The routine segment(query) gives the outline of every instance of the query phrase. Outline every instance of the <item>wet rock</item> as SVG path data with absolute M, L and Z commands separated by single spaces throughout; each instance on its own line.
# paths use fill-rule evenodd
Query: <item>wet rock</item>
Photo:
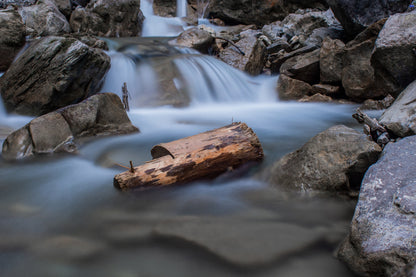
M 278 1 L 274 0 L 268 1 L 235 0 L 211 0 L 208 9 L 208 17 L 219 18 L 229 25 L 240 24 L 255 24 L 259 26 L 262 26 L 278 20 L 281 20 L 289 14 L 294 12 L 301 8 L 313 8 L 326 9 L 327 6 L 325 1 Z
M 394 143 L 389 143 L 384 149 L 381 159 L 367 170 L 362 183 L 359 199 L 351 225 L 349 235 L 345 240 L 338 251 L 338 256 L 344 261 L 355 271 L 361 275 L 370 276 L 392 276 L 409 264 L 414 263 L 416 256 L 416 248 L 414 242 L 414 231 L 416 227 L 416 221 L 415 217 L 416 209 L 415 189 L 416 185 L 416 136 L 411 136 Z
M 315 45 L 318 47 L 322 47 L 323 42 L 326 38 L 342 40 L 344 37 L 344 33 L 343 29 L 339 28 L 331 27 L 322 27 L 314 30 L 313 31 L 311 35 L 306 39 L 305 44 L 306 45 Z
M 361 33 L 357 35 L 355 39 L 347 43 L 345 48 L 345 52 L 343 57 L 342 84 L 345 90 L 346 95 L 351 98 L 358 101 L 368 99 L 378 99 L 383 98 L 387 95 L 379 81 L 376 77 L 374 68 L 371 59 L 377 37 L 385 22 L 384 18 L 371 25 Z
M 227 48 L 220 52 L 219 57 L 221 60 L 230 65 L 243 71 L 245 71 L 252 75 L 256 75 L 260 74 L 265 64 L 266 52 L 266 46 L 263 40 L 257 36 L 260 32 L 253 30 L 245 30 L 240 35 L 240 40 L 236 44 L 244 54 L 237 50 L 234 45 L 229 45 Z
M 90 239 L 83 238 L 74 236 L 65 235 L 61 235 L 50 238 L 45 239 L 33 245 L 30 250 L 31 252 L 49 259 L 61 260 L 66 261 L 83 261 L 90 260 L 97 257 L 107 248 L 106 245 L 101 242 Z
M 144 17 L 140 9 L 140 4 L 139 0 L 123 0 L 119 1 L 111 0 L 93 0 L 85 7 L 77 7 L 73 12 L 70 19 L 70 23 L 71 27 L 74 32 L 85 32 L 92 35 L 108 37 L 133 37 L 140 36 L 141 34 Z
M 334 13 L 336 18 L 340 21 L 344 29 L 350 38 L 352 38 L 376 21 L 390 16 L 395 13 L 400 13 L 405 11 L 409 5 L 409 1 L 403 0 L 391 0 L 393 1 L 375 0 L 327 0 L 327 2 Z
M 310 95 L 312 91 L 312 86 L 307 83 L 300 80 L 294 79 L 282 73 L 279 77 L 277 84 L 277 91 L 280 99 L 283 100 L 294 100 L 299 99 L 305 96 Z
M 377 100 L 369 99 L 363 102 L 363 103 L 360 107 L 361 110 L 381 110 L 389 108 L 391 106 L 395 99 L 390 95 L 387 95 L 384 99 L 380 100 Z
M 25 158 L 37 154 L 47 154 L 57 152 L 75 152 L 77 150 L 74 140 L 78 143 L 81 138 L 126 134 L 140 131 L 136 127 L 132 125 L 118 96 L 111 93 L 101 93 L 91 97 L 78 104 L 66 107 L 58 111 L 49 113 L 34 119 L 25 126 L 9 135 L 4 142 L 2 153 L 3 157 L 8 160 L 13 160 Z
M 336 97 L 340 95 L 340 88 L 339 86 L 335 86 L 324 84 L 316 84 L 312 86 L 312 94 L 320 94 L 332 97 Z
M 340 40 L 336 39 L 334 40 L 328 37 L 323 40 L 321 49 L 320 54 L 320 80 L 322 83 L 335 84 L 340 83 L 342 79 L 343 58 L 344 54 L 345 44 Z
M 177 13 L 176 11 L 177 7 L 176 1 L 168 0 L 153 0 L 153 8 L 154 14 L 163 17 L 175 17 Z
M 56 6 L 63 15 L 68 19 L 69 19 L 72 12 L 72 0 L 51 0 Z
M 5 10 L 0 10 L 0 71 L 6 71 L 18 53 L 20 49 L 24 46 L 25 42 L 25 27 L 20 16 L 15 9 L 9 8 Z
M 416 10 L 410 13 L 397 14 L 390 17 L 385 24 L 378 37 L 375 43 L 375 47 L 371 62 L 374 67 L 377 80 L 381 89 L 395 97 L 408 85 L 415 79 L 416 73 L 416 36 L 414 35 L 416 32 Z
M 176 39 L 175 44 L 186 47 L 193 48 L 204 54 L 208 54 L 211 50 L 215 40 L 213 36 L 208 32 L 201 29 L 197 27 L 193 27 L 195 28 L 188 29 L 180 34 L 178 38 Z
M 61 107 L 81 101 L 89 95 L 96 93 L 99 89 L 102 79 L 109 68 L 110 64 L 110 58 L 101 50 L 89 47 L 80 41 L 73 38 L 52 36 L 41 39 L 32 44 L 12 65 L 0 80 L 0 89 L 5 105 L 8 110 L 27 115 L 39 115 L 47 113 Z
M 49 0 L 39 0 L 36 5 L 28 6 L 24 6 L 19 8 L 19 12 L 26 26 L 26 34 L 34 37 L 39 36 L 43 36 L 60 35 L 71 32 L 70 26 L 67 20 L 63 14 L 59 10 L 53 1 Z
M 369 140 L 363 135 L 352 129 L 342 125 L 338 125 L 330 128 L 314 137 L 298 150 L 285 156 L 267 169 L 264 175 L 267 182 L 283 189 L 305 191 L 341 191 L 346 192 L 359 189 L 362 178 L 365 172 L 370 165 L 377 161 L 381 148 L 375 143 Z
M 379 120 L 389 131 L 400 137 L 410 136 L 416 134 L 416 81 L 413 81 L 399 96 L 389 108 L 382 115 Z
M 283 63 L 280 69 L 280 73 L 288 75 L 290 77 L 306 82 L 310 84 L 314 84 L 319 83 L 319 77 L 320 75 L 319 70 L 320 64 L 319 66 L 320 58 L 320 49 L 313 50 L 314 51 L 296 56 L 289 59 Z
M 271 64 L 270 67 L 272 71 L 272 73 L 276 73 L 276 74 L 280 73 L 280 69 L 282 64 L 289 59 L 296 56 L 311 52 L 319 48 L 315 45 L 308 45 L 293 51 L 287 53 L 286 51 L 280 51 L 276 54 L 272 54 L 269 56 L 269 60 Z
M 316 93 L 311 96 L 305 96 L 300 99 L 299 102 L 333 102 L 333 100 L 330 96 L 324 95 L 320 93 Z

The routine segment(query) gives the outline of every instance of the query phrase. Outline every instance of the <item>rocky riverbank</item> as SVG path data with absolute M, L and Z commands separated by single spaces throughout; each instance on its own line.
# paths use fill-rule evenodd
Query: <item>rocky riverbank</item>
M 317 135 L 298 150 L 288 154 L 260 173 L 258 177 L 279 190 L 310 192 L 328 192 L 353 196 L 359 194 L 357 206 L 348 236 L 338 249 L 337 256 L 359 274 L 369 276 L 410 276 L 416 259 L 415 234 L 415 199 L 416 77 L 416 12 L 409 6 L 411 1 L 353 1 L 339 0 L 317 1 L 228 1 L 212 0 L 206 7 L 205 14 L 213 25 L 199 25 L 188 29 L 169 42 L 173 45 L 194 48 L 251 75 L 267 74 L 280 75 L 275 89 L 281 100 L 308 102 L 362 103 L 366 109 L 377 108 L 386 109 L 380 118 L 380 124 L 386 128 L 391 140 L 385 147 L 370 140 L 364 134 L 345 126 L 337 125 Z M 41 0 L 37 1 L 6 1 L 0 7 L 0 71 L 6 71 L 0 79 L 0 92 L 8 112 L 38 117 L 25 126 L 9 134 L 3 145 L 2 158 L 14 160 L 40 154 L 62 152 L 76 152 L 77 143 L 83 139 L 97 136 L 125 134 L 139 131 L 131 123 L 119 98 L 113 94 L 97 94 L 110 67 L 110 59 L 106 52 L 107 46 L 100 37 L 133 37 L 141 35 L 144 17 L 138 0 L 105 0 L 75 1 Z M 154 10 L 161 15 L 170 16 L 175 15 L 176 1 L 154 1 Z M 199 1 L 188 1 L 188 22 L 195 22 L 200 10 Z M 220 248 L 219 253 L 231 260 L 240 259 L 239 253 Z M 189 241 L 199 241 L 191 228 L 178 231 L 183 235 L 189 233 Z M 176 236 L 176 228 L 158 231 L 167 236 Z M 217 246 L 205 241 L 203 233 L 201 244 L 216 250 Z

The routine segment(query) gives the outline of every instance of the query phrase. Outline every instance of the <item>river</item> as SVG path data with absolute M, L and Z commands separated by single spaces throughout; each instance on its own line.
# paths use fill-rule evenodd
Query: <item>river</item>
M 128 114 L 132 122 L 142 131 L 137 134 L 97 139 L 83 145 L 77 155 L 54 155 L 12 163 L 0 159 L 0 276 L 271 276 L 355 276 L 332 255 L 337 246 L 346 235 L 356 201 L 344 197 L 324 194 L 287 193 L 260 181 L 257 177 L 262 170 L 285 154 L 298 148 L 314 135 L 336 124 L 357 127 L 350 116 L 356 107 L 351 105 L 287 102 L 279 101 L 274 86 L 279 76 L 251 77 L 211 57 L 200 55 L 191 50 L 170 48 L 164 44 L 164 39 L 156 36 L 171 35 L 183 27 L 179 18 L 165 19 L 152 15 L 146 21 L 166 22 L 165 28 L 155 30 L 147 27 L 145 37 L 131 40 L 116 39 L 109 41 L 112 66 L 101 90 L 121 94 L 121 86 L 125 81 L 129 89 L 131 109 Z M 209 181 L 199 181 L 183 186 L 123 192 L 116 190 L 112 184 L 114 175 L 123 171 L 117 164 L 128 165 L 130 159 L 136 166 L 151 159 L 150 150 L 153 145 L 192 135 L 239 121 L 244 122 L 256 132 L 264 149 L 265 161 L 254 168 L 243 168 Z M 162 89 L 155 65 L 166 64 L 174 67 L 173 84 L 189 98 L 189 106 L 173 105 L 155 106 L 151 97 Z M 4 141 L 6 134 L 28 122 L 31 118 L 7 114 L 0 102 L 0 143 Z M 163 45 L 170 54 L 155 56 L 151 44 Z

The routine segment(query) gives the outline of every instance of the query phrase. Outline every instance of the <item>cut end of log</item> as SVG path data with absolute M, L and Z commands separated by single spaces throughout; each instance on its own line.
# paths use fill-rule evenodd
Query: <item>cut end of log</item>
M 163 186 L 181 183 L 185 183 L 200 179 L 206 179 L 215 177 L 227 171 L 231 168 L 235 168 L 245 163 L 252 161 L 259 161 L 263 159 L 263 150 L 259 140 L 254 131 L 244 123 L 233 123 L 233 124 L 189 137 L 166 143 L 159 144 L 152 148 L 151 153 L 154 159 L 145 164 L 128 171 L 116 175 L 114 179 L 114 186 L 119 189 L 126 189 L 138 187 Z

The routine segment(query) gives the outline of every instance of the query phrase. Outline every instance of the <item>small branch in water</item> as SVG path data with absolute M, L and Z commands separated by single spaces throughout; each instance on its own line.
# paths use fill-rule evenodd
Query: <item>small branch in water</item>
M 123 101 L 124 109 L 127 111 L 129 111 L 129 94 L 127 88 L 126 82 L 125 81 L 122 87 L 122 103 Z
M 130 170 L 128 170 L 132 173 L 136 172 L 135 171 L 132 161 L 130 161 Z
M 220 39 L 226 41 L 236 48 L 241 55 L 245 56 L 245 53 L 234 43 L 230 40 L 222 37 L 219 37 L 215 36 L 214 39 Z
M 391 139 L 391 138 L 388 132 L 385 127 L 380 124 L 376 119 L 370 117 L 359 109 L 357 109 L 355 114 L 353 114 L 353 118 L 357 120 L 360 124 L 364 124 L 364 132 L 370 136 L 372 140 L 376 142 L 382 147 L 384 147 Z

